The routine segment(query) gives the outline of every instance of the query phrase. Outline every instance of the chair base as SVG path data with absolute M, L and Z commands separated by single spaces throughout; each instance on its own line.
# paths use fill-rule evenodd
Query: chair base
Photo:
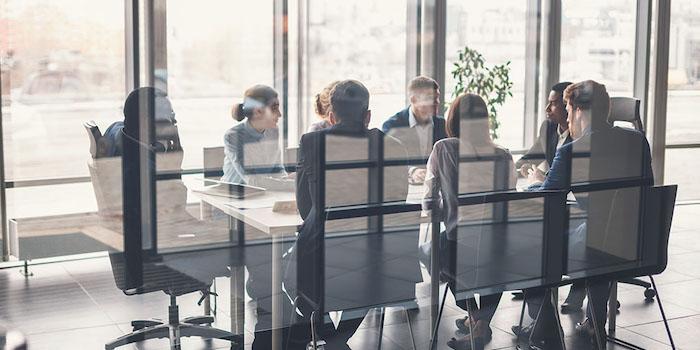
M 181 337 L 201 337 L 207 339 L 220 339 L 232 342 L 232 349 L 243 346 L 243 336 L 209 326 L 204 325 L 213 323 L 214 319 L 212 316 L 202 316 L 188 317 L 179 322 L 178 317 L 178 308 L 175 302 L 175 297 L 171 295 L 171 304 L 169 308 L 169 321 L 167 324 L 158 320 L 138 320 L 132 321 L 133 332 L 120 337 L 105 345 L 105 350 L 111 350 L 121 346 L 151 339 L 168 338 L 170 341 L 170 350 L 181 350 L 181 345 L 180 341 Z
M 622 279 L 617 282 L 633 285 L 639 286 L 645 288 L 644 295 L 646 300 L 652 301 L 656 295 L 656 290 L 652 288 L 652 284 L 638 278 L 625 278 L 627 279 Z

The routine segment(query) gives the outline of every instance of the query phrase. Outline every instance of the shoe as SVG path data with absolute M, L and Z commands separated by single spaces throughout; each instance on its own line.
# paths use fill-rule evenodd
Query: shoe
M 587 318 L 584 321 L 576 324 L 575 329 L 576 334 L 580 337 L 587 338 L 594 338 L 595 336 L 595 330 L 591 320 Z
M 518 337 L 526 338 L 529 338 L 533 328 L 534 323 L 526 326 L 522 327 L 518 325 L 511 327 L 512 333 Z
M 459 339 L 453 337 L 447 342 L 447 346 L 452 349 L 459 350 L 472 350 L 471 343 L 469 336 L 466 336 Z M 479 338 L 474 338 L 475 350 L 484 350 L 484 344 L 483 339 Z
M 456 327 L 461 331 L 468 334 L 470 329 L 466 322 L 470 320 L 469 316 L 465 316 L 465 317 L 456 319 L 455 322 Z M 472 324 L 473 328 L 474 324 Z

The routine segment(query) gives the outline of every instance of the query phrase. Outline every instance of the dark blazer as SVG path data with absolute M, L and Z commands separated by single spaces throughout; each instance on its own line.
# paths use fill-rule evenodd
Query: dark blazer
M 558 124 L 549 120 L 546 120 L 541 124 L 538 136 L 534 144 L 530 148 L 516 163 L 516 168 L 520 168 L 526 163 L 539 164 L 541 161 L 546 160 L 547 164 L 551 167 L 557 150 L 558 136 L 557 130 Z M 571 137 L 569 135 L 564 143 L 568 143 L 572 141 Z
M 304 220 L 293 251 L 296 258 L 295 266 L 303 270 L 295 272 L 300 300 L 300 310 L 305 314 L 309 314 L 309 306 L 302 301 L 312 301 L 325 296 L 316 295 L 312 287 L 324 276 L 314 272 L 318 266 L 327 266 L 325 279 L 334 278 L 326 283 L 326 310 L 336 310 L 389 302 L 381 299 L 391 297 L 392 301 L 414 299 L 414 284 L 421 280 L 416 245 L 418 234 L 418 212 L 412 213 L 416 218 L 416 225 L 401 234 L 367 234 L 366 227 L 368 221 L 366 217 L 352 219 L 327 221 L 317 214 L 324 209 L 318 200 L 325 200 L 325 207 L 368 203 L 370 194 L 376 192 L 376 185 L 366 169 L 321 169 L 320 147 L 325 147 L 326 162 L 364 161 L 378 156 L 378 150 L 370 146 L 371 140 L 383 139 L 385 160 L 406 160 L 406 152 L 401 143 L 378 130 L 339 124 L 330 128 L 305 134 L 301 137 L 298 155 L 296 199 L 300 215 Z M 383 201 L 405 200 L 408 192 L 407 165 L 391 166 L 384 167 Z M 387 259 L 395 258 L 398 251 L 403 251 L 401 268 L 390 267 Z M 391 226 L 395 222 L 403 226 L 407 222 L 385 216 L 385 225 Z M 325 176 L 323 197 L 317 197 L 318 184 L 321 178 Z M 319 244 L 325 244 L 325 259 L 319 261 L 319 248 Z M 336 276 L 328 272 L 329 265 L 333 272 L 337 269 L 348 270 Z M 349 235 L 333 235 L 336 231 L 356 231 Z M 401 277 L 400 281 L 384 277 L 391 275 Z M 374 288 L 391 292 L 371 293 Z M 378 279 L 377 270 L 386 274 Z M 319 237 L 322 227 L 326 237 Z M 367 281 L 372 281 L 376 286 L 369 286 Z M 338 300 L 350 300 L 345 303 Z
M 641 178 L 647 180 L 648 184 L 653 184 L 653 175 L 651 165 L 650 147 L 644 135 L 637 131 L 618 127 L 613 127 L 605 130 L 590 132 L 578 139 L 564 145 L 557 150 L 555 158 L 544 182 L 538 189 L 544 190 L 563 189 L 569 189 L 572 183 L 630 178 Z
M 410 130 L 409 117 L 409 106 L 396 114 L 383 123 L 382 130 L 385 134 L 395 137 L 406 147 L 408 153 L 410 157 L 419 156 L 423 156 L 427 157 L 430 154 L 423 154 L 420 149 L 420 143 L 415 132 L 403 132 L 409 130 Z M 433 116 L 433 145 L 438 141 L 447 137 L 445 126 L 445 119 L 438 116 Z

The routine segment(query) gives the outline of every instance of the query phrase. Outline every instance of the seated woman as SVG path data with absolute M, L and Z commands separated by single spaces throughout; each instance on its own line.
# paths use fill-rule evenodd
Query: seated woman
M 277 124 L 281 116 L 277 91 L 268 86 L 262 85 L 256 85 L 246 90 L 244 97 L 244 101 L 235 105 L 232 110 L 232 117 L 240 123 L 229 129 L 224 135 L 225 153 L 222 181 L 257 186 L 270 189 L 292 189 L 295 183 L 289 179 L 282 163 L 281 151 Z
M 457 240 L 457 227 L 460 220 L 469 219 L 482 219 L 491 206 L 468 206 L 460 208 L 458 204 L 458 195 L 465 193 L 505 190 L 515 188 L 516 177 L 513 160 L 509 151 L 495 144 L 490 137 L 487 107 L 483 99 L 478 95 L 467 93 L 460 96 L 451 104 L 446 122 L 446 130 L 448 138 L 436 142 L 428 160 L 426 177 L 424 185 L 424 209 L 428 209 L 428 200 L 435 198 L 440 205 L 446 230 L 441 233 L 441 251 L 447 240 Z M 471 316 L 457 319 L 457 327 L 467 332 L 471 329 L 476 344 L 480 347 L 490 339 L 492 333 L 489 325 L 501 297 L 501 293 L 493 295 L 482 295 L 478 307 L 474 298 L 457 301 L 457 305 L 464 310 L 471 310 Z M 454 349 L 468 349 L 471 343 L 468 336 L 461 339 L 452 338 L 447 345 Z M 475 161 L 460 161 L 460 157 L 468 156 Z
M 330 110 L 330 93 L 332 89 L 339 81 L 333 81 L 323 88 L 323 90 L 315 95 L 314 108 L 316 114 L 320 120 L 313 123 L 308 127 L 307 133 L 316 131 L 326 129 L 332 126 L 330 122 L 329 114 Z

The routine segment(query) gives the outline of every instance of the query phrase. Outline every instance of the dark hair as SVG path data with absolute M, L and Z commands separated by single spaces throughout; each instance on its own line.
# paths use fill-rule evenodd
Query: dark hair
M 165 92 L 159 89 L 152 87 L 140 87 L 130 92 L 124 103 L 123 112 L 125 117 L 139 114 L 143 102 L 149 103 L 153 100 L 154 121 L 165 121 L 175 123 L 174 115 L 172 106 Z
M 411 93 L 421 89 L 431 89 L 435 90 L 439 89 L 438 83 L 433 79 L 429 77 L 425 76 L 419 76 L 412 78 L 407 87 L 408 92 Z
M 558 93 L 562 95 L 562 98 L 565 90 L 568 86 L 572 84 L 572 82 L 567 82 L 569 81 L 565 82 L 559 82 L 552 86 L 551 91 L 557 92 Z
M 355 80 L 345 80 L 337 83 L 332 89 L 330 93 L 330 99 L 331 109 L 336 117 L 342 122 L 351 123 L 355 123 L 362 122 L 368 109 L 369 103 L 369 93 L 365 86 L 360 82 Z
M 155 139 L 152 145 L 156 152 L 177 151 L 181 151 L 182 149 L 180 144 L 179 135 L 171 103 L 164 91 L 153 87 L 141 87 L 132 91 L 126 98 L 123 111 L 125 119 L 131 121 L 140 118 L 140 113 L 153 113 Z M 121 145 L 117 144 L 116 154 L 121 154 Z
M 333 81 L 324 87 L 321 92 L 315 95 L 314 108 L 316 114 L 322 117 L 326 117 L 330 109 L 330 94 L 332 89 L 339 81 Z
M 486 104 L 482 98 L 478 95 L 470 93 L 464 93 L 455 99 L 450 106 L 446 122 L 446 132 L 449 137 L 459 137 L 460 131 L 460 122 L 463 120 L 467 120 L 488 119 L 488 113 Z
M 270 105 L 273 100 L 278 97 L 278 93 L 272 88 L 266 85 L 257 84 L 251 87 L 244 92 L 244 102 L 235 104 L 232 109 L 232 116 L 236 121 L 241 121 L 245 118 L 253 115 L 254 110 L 260 107 Z

